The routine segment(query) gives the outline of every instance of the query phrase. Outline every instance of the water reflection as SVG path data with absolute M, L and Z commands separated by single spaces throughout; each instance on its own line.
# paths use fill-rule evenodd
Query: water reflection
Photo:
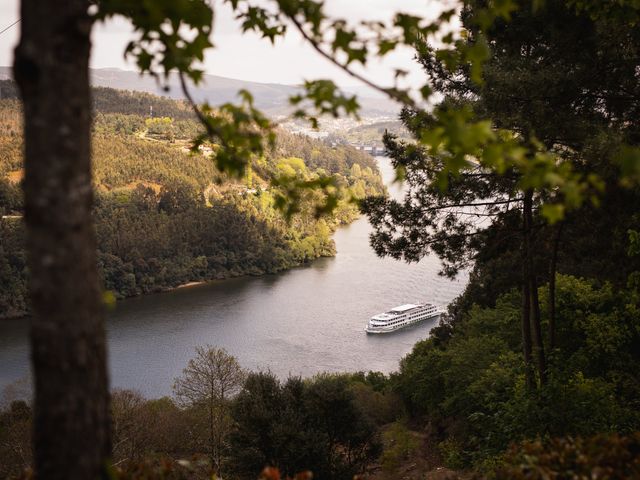
M 396 369 L 400 358 L 410 350 L 416 341 L 427 336 L 436 321 L 431 321 L 387 335 L 366 335 L 364 330 L 368 317 L 402 303 L 431 301 L 444 306 L 460 293 L 466 281 L 464 277 L 452 282 L 437 276 L 439 265 L 436 258 L 430 257 L 415 265 L 377 258 L 368 245 L 369 224 L 363 218 L 336 232 L 337 257 L 317 260 L 310 266 L 270 276 L 237 278 L 124 301 L 109 315 L 108 330 L 112 384 L 116 387 L 135 388 L 150 396 L 170 394 L 172 382 L 193 354 L 194 346 L 208 343 L 226 348 L 248 368 L 269 369 L 281 376 L 292 374 L 310 375 L 322 371 L 379 370 L 386 372 Z M 28 357 L 24 322 L 0 322 L 0 387 L 28 373 Z M 387 161 L 382 160 L 381 167 L 386 180 L 392 178 L 393 173 Z

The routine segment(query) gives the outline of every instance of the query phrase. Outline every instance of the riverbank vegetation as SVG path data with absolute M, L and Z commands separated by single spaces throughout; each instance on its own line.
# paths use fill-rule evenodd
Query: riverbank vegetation
M 380 455 L 382 446 L 378 428 L 398 417 L 397 397 L 386 388 L 386 380 L 382 374 L 319 375 L 306 379 L 291 377 L 283 381 L 268 372 L 247 372 L 226 351 L 208 346 L 196 348 L 196 353 L 174 385 L 172 396 L 151 400 L 132 390 L 116 390 L 112 392 L 113 460 L 115 478 L 211 478 L 212 469 L 219 478 L 255 478 L 266 465 L 277 466 L 282 475 L 292 476 L 303 471 L 313 471 L 315 477 L 331 479 L 349 479 L 361 472 Z M 30 434 L 32 415 L 29 404 L 13 395 L 5 398 L 5 405 L 0 405 L 0 474 L 4 478 L 17 476 L 32 465 Z
M 467 2 L 460 18 L 470 35 L 463 41 L 471 47 L 481 35 L 489 47 L 480 83 L 465 65 L 450 63 L 428 44 L 418 49 L 418 58 L 435 90 L 442 95 L 442 102 L 432 113 L 406 108 L 401 117 L 416 140 L 410 143 L 387 134 L 384 143 L 396 167 L 405 175 L 408 192 L 404 200 L 368 198 L 363 205 L 374 227 L 372 246 L 379 254 L 414 261 L 433 253 L 443 260 L 442 274 L 454 277 L 461 268 L 472 269 L 467 289 L 449 308 L 449 314 L 402 362 L 392 382 L 412 418 L 437 447 L 445 464 L 454 469 L 469 469 L 489 478 L 598 478 L 638 478 L 638 463 L 625 461 L 635 455 L 640 424 L 640 311 L 639 272 L 640 190 L 634 178 L 625 175 L 623 155 L 639 142 L 638 19 L 626 21 L 611 12 L 587 12 L 561 0 L 538 7 L 528 1 L 509 18 L 481 32 L 474 22 L 483 2 Z M 457 153 L 448 146 L 438 152 L 418 144 L 440 118 L 454 118 L 461 111 L 522 142 L 523 163 L 462 162 L 453 174 L 448 163 Z M 541 149 L 553 156 L 553 165 L 594 182 L 563 191 L 564 181 L 546 169 Z M 509 155 L 484 147 L 482 154 L 508 161 Z M 537 178 L 523 181 L 528 169 L 538 169 Z M 479 132 L 459 130 L 470 143 Z
M 331 147 L 321 142 L 279 131 L 276 142 L 263 158 L 257 160 L 242 179 L 234 180 L 217 170 L 209 158 L 210 150 L 206 149 L 196 154 L 189 153 L 189 141 L 198 134 L 198 125 L 183 103 L 146 94 L 99 88 L 93 93 L 97 110 L 93 130 L 95 207 L 98 260 L 104 287 L 118 298 L 160 291 L 190 282 L 278 272 L 336 252 L 331 235 L 337 226 L 352 221 L 358 214 L 355 200 L 384 191 L 374 159 L 347 146 Z M 24 250 L 21 188 L 22 162 L 21 111 L 17 100 L 0 99 L 0 231 L 0 317 L 20 315 L 28 311 L 26 296 L 27 271 Z M 331 175 L 337 182 L 337 205 L 331 214 L 317 218 L 314 207 L 318 200 L 316 192 L 306 192 L 297 205 L 298 212 L 288 222 L 275 206 L 282 193 L 272 183 L 283 176 L 308 181 Z M 162 117 L 145 117 L 151 105 Z

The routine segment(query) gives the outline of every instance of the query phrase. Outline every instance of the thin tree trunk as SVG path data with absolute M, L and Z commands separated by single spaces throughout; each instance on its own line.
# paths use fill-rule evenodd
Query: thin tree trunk
M 215 472 L 218 478 L 222 479 L 222 462 L 223 440 L 225 434 L 224 427 L 224 415 L 226 395 L 224 380 L 221 383 L 218 400 L 216 420 L 217 422 L 216 447 L 216 470 Z
M 527 260 L 527 242 L 526 238 L 528 234 L 527 219 L 525 212 L 525 207 L 523 204 L 523 229 L 522 252 L 522 327 L 523 349 L 525 368 L 525 377 L 527 388 L 532 391 L 535 387 L 534 374 L 532 362 L 532 350 L 531 327 L 530 314 L 531 316 L 529 272 L 529 264 Z
M 528 278 L 526 280 L 529 285 L 530 301 L 532 312 L 531 320 L 533 343 L 533 349 L 535 354 L 540 382 L 541 386 L 546 383 L 546 362 L 543 342 L 542 337 L 540 308 L 538 294 L 538 287 L 533 260 L 532 237 L 532 226 L 533 222 L 532 213 L 533 204 L 532 200 L 533 192 L 529 190 L 525 192 L 523 204 L 525 230 L 524 235 L 526 274 Z
M 46 0 L 21 0 L 21 38 L 15 53 L 14 71 L 24 104 L 25 169 L 25 213 L 31 301 L 33 315 L 30 328 L 31 354 L 35 385 L 34 449 L 36 474 L 41 479 L 96 479 L 103 475 L 110 452 L 109 400 L 103 315 L 96 261 L 96 247 L 91 215 L 92 199 L 90 152 L 90 135 L 91 109 L 88 66 L 92 23 L 87 13 L 90 2 L 85 0 L 50 1 Z
M 550 353 L 555 349 L 556 345 L 556 282 L 557 260 L 559 245 L 564 223 L 559 223 L 556 229 L 552 249 L 552 253 L 549 272 L 549 327 L 548 335 L 549 349 Z
M 214 472 L 217 478 L 222 478 L 222 453 L 223 443 L 222 438 L 224 434 L 223 430 L 224 426 L 224 418 L 223 411 L 224 407 L 223 403 L 219 400 L 216 406 L 216 413 L 215 417 L 216 427 L 214 442 L 215 450 L 215 467 Z
M 533 336 L 534 342 L 534 349 L 536 354 L 537 366 L 541 385 L 546 384 L 547 371 L 546 362 L 546 358 L 542 335 L 541 322 L 541 316 L 537 282 L 535 273 L 532 273 L 530 278 L 531 284 L 530 291 L 531 295 L 532 317 Z
M 215 449 L 214 426 L 214 403 L 215 399 L 214 392 L 214 386 L 213 381 L 210 385 L 209 413 L 209 423 L 210 431 L 209 446 L 210 452 L 211 472 L 216 473 Z

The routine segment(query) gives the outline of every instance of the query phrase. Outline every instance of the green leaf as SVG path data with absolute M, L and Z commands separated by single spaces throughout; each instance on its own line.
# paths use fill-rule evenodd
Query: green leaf
M 553 224 L 563 219 L 565 213 L 565 209 L 564 205 L 560 204 L 544 204 L 541 208 L 541 212 L 544 218 L 546 218 L 549 223 Z

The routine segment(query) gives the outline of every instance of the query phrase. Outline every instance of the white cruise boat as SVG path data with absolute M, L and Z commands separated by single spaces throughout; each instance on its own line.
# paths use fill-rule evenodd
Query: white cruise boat
M 365 330 L 368 333 L 389 333 L 397 330 L 417 323 L 427 319 L 439 316 L 443 313 L 437 306 L 427 303 L 422 304 L 407 304 L 396 307 L 386 312 L 375 315 L 370 319 Z

